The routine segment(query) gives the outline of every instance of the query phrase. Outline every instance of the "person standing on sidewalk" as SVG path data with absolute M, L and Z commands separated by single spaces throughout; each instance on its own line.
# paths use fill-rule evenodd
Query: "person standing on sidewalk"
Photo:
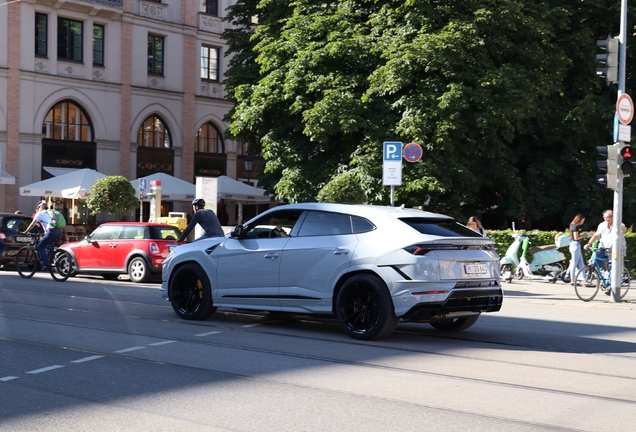
M 570 284 L 574 285 L 576 276 L 578 271 L 585 266 L 582 254 L 580 241 L 581 239 L 580 228 L 586 220 L 583 214 L 577 214 L 569 225 L 570 241 L 569 250 L 571 254 L 570 267 Z M 584 274 L 582 278 L 586 278 Z

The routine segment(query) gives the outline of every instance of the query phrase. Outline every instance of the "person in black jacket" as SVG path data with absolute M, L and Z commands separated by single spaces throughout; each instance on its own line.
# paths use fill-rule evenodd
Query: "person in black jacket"
M 211 209 L 205 209 L 205 200 L 198 198 L 192 201 L 193 216 L 190 222 L 177 241 L 180 242 L 184 241 L 198 223 L 206 233 L 194 241 L 212 237 L 224 237 L 224 232 L 216 215 Z

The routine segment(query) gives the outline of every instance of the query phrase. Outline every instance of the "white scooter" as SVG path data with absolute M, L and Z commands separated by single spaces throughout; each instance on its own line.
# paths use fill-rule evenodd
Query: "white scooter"
M 566 260 L 566 256 L 557 249 L 557 245 L 539 246 L 530 251 L 532 254 L 532 262 L 529 263 L 526 258 L 530 241 L 529 237 L 537 234 L 535 232 L 529 235 L 516 233 L 513 225 L 513 234 L 514 240 L 507 250 L 505 255 L 501 260 L 500 274 L 502 279 L 510 283 L 515 277 L 519 279 L 542 280 L 552 283 L 556 282 L 557 278 L 563 271 L 563 264 Z M 521 248 L 522 252 L 520 257 L 518 256 L 519 248 Z

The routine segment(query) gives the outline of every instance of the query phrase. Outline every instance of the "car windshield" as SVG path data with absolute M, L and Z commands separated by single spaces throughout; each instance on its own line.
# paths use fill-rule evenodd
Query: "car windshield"
M 174 227 L 150 227 L 150 235 L 151 239 L 156 240 L 175 240 L 179 238 L 181 234 L 181 232 L 178 228 Z
M 400 220 L 423 234 L 445 237 L 482 237 L 482 235 L 458 223 L 450 218 L 400 218 Z

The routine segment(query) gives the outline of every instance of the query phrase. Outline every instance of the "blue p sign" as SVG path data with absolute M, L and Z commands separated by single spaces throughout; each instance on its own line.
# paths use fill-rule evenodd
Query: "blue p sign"
M 383 153 L 383 161 L 401 161 L 402 157 L 402 142 L 384 142 Z

